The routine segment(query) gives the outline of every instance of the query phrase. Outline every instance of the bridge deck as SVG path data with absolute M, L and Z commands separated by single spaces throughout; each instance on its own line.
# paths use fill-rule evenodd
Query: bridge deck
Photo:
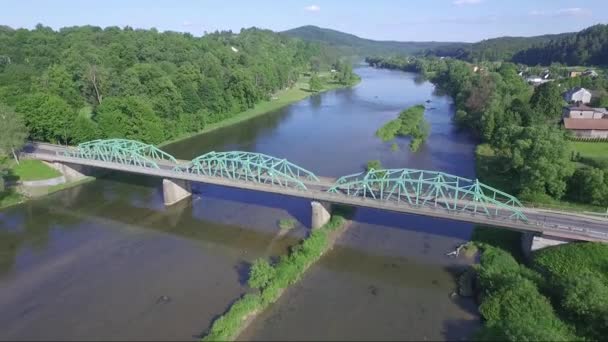
M 331 193 L 327 191 L 335 184 L 336 179 L 328 177 L 320 177 L 318 181 L 302 181 L 306 186 L 306 190 L 294 188 L 275 186 L 271 184 L 259 183 L 227 178 L 187 173 L 175 172 L 174 168 L 179 165 L 184 165 L 190 162 L 178 160 L 177 164 L 166 161 L 158 162 L 159 169 L 142 167 L 98 160 L 93 160 L 62 155 L 68 148 L 61 146 L 46 144 L 36 144 L 29 147 L 24 153 L 25 157 L 52 162 L 60 162 L 101 168 L 158 177 L 191 181 L 292 196 L 313 200 L 413 214 L 494 226 L 523 231 L 536 232 L 552 236 L 578 240 L 608 242 L 608 220 L 579 214 L 575 215 L 563 212 L 551 212 L 527 208 L 523 209 L 528 221 L 510 219 L 508 215 L 491 217 L 470 212 L 449 210 L 442 207 L 416 206 L 403 202 L 399 203 L 379 200 L 367 197 L 359 197 L 347 196 L 341 193 Z M 499 213 L 502 208 L 491 207 Z

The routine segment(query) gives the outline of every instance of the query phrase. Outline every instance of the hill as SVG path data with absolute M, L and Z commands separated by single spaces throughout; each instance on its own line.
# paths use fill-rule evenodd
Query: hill
M 565 34 L 554 38 L 549 41 L 521 51 L 513 56 L 513 61 L 533 65 L 539 64 L 546 65 L 557 62 L 569 65 L 608 65 L 608 25 L 597 24 L 577 33 Z
M 309 25 L 296 28 L 281 32 L 282 34 L 304 40 L 324 43 L 338 50 L 344 55 L 355 55 L 362 56 L 377 55 L 414 54 L 439 47 L 450 47 L 454 45 L 466 47 L 467 43 L 437 42 L 432 41 L 426 42 L 421 41 L 419 42 L 411 41 L 407 42 L 393 41 L 380 41 L 362 38 L 354 35 L 334 30 Z
M 484 60 L 488 61 L 507 60 L 511 60 L 514 56 L 522 51 L 557 40 L 574 35 L 574 33 L 562 33 L 560 34 L 552 34 L 528 37 L 516 37 L 506 36 L 483 40 L 472 44 L 464 45 L 441 46 L 427 51 L 427 55 L 447 56 L 469 61 L 477 61 Z

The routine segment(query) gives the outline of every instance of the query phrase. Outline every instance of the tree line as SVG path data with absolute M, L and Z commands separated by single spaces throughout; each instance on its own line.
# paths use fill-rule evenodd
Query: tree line
M 185 134 L 199 131 L 209 124 L 220 121 L 252 107 L 260 101 L 270 99 L 275 92 L 295 84 L 301 72 L 308 69 L 311 59 L 315 58 L 326 67 L 337 57 L 318 43 L 306 42 L 256 28 L 244 29 L 237 33 L 227 31 L 210 33 L 198 38 L 185 33 L 112 27 L 103 28 L 88 26 L 63 28 L 57 31 L 39 24 L 34 30 L 0 27 L 0 100 L 4 115 L 21 116 L 14 121 L 23 121 L 31 139 L 58 143 L 73 144 L 98 138 L 126 138 L 151 143 L 157 143 Z

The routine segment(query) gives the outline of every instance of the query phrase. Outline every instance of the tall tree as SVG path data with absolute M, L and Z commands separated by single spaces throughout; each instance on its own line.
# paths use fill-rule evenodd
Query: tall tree
M 317 73 L 312 73 L 312 74 L 309 81 L 309 87 L 310 91 L 316 92 L 322 89 L 322 84 L 320 79 Z
M 25 124 L 22 119 L 20 114 L 16 113 L 12 108 L 0 103 L 0 122 L 3 122 L 0 126 L 0 150 L 4 155 L 12 154 L 16 162 L 19 163 L 19 160 L 16 151 L 20 150 L 25 143 L 28 133 Z

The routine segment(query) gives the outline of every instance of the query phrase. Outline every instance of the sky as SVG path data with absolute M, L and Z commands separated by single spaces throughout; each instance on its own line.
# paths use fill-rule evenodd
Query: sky
M 608 23 L 608 0 L 371 0 L 162 0 L 0 0 L 0 25 L 7 25 L 14 28 L 33 28 L 38 22 L 56 29 L 67 26 L 83 25 L 133 27 L 188 32 L 198 36 L 216 30 L 231 30 L 237 32 L 242 28 L 252 26 L 280 31 L 304 25 L 314 25 L 351 33 L 361 37 L 380 40 L 417 41 L 459 41 L 472 42 L 505 35 L 516 36 L 525 36 L 576 31 L 598 23 Z

